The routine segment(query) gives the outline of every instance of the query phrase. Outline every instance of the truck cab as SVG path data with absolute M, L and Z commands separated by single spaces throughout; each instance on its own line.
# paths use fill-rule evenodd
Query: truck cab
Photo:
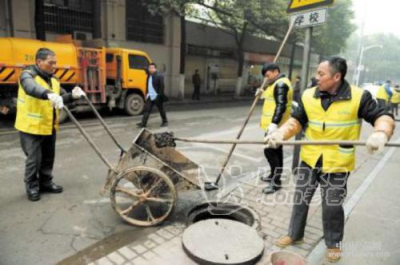
M 115 95 L 117 107 L 125 109 L 126 113 L 129 115 L 139 115 L 143 110 L 146 91 L 147 74 L 147 70 L 151 60 L 149 56 L 144 52 L 136 50 L 116 48 L 106 48 L 106 72 L 107 86 L 115 91 L 111 94 Z

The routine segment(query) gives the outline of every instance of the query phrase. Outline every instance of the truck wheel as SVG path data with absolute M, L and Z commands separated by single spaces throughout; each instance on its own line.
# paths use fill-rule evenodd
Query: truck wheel
M 58 118 L 59 124 L 61 124 L 67 121 L 69 117 L 68 118 L 68 114 L 63 110 L 65 109 L 61 109 L 59 112 L 59 114 Z
M 138 94 L 131 94 L 129 95 L 128 95 L 125 101 L 125 111 L 128 115 L 133 116 L 141 114 L 144 108 L 144 101 L 142 97 Z

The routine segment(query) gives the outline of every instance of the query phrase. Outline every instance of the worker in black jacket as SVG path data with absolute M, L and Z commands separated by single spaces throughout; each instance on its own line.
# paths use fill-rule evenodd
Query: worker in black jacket
M 291 111 L 293 91 L 290 80 L 282 74 L 278 65 L 274 63 L 269 64 L 265 64 L 262 69 L 262 75 L 267 79 L 268 85 L 265 90 L 257 89 L 256 96 L 261 94 L 261 98 L 264 99 L 264 104 L 261 119 L 261 127 L 264 131 L 266 136 L 276 131 L 278 127 L 289 119 Z M 263 189 L 263 193 L 268 194 L 272 194 L 281 188 L 281 180 L 280 180 L 283 168 L 283 149 L 282 146 L 277 149 L 265 148 L 264 153 L 271 167 L 271 172 L 269 176 L 262 176 L 261 181 L 269 182 L 269 186 Z
M 155 63 L 151 63 L 148 69 L 149 73 L 147 78 L 146 95 L 146 102 L 143 117 L 141 122 L 136 125 L 139 127 L 146 127 L 149 116 L 154 105 L 156 105 L 159 111 L 162 121 L 161 127 L 168 126 L 168 123 L 165 111 L 164 112 L 163 103 L 166 98 L 164 94 L 164 79 L 163 75 L 157 72 L 157 67 Z

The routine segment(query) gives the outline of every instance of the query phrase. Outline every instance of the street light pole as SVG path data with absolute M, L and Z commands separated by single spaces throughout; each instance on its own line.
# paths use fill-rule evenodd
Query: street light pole
M 361 51 L 359 61 L 357 67 L 356 85 L 357 87 L 359 86 L 359 82 L 361 73 L 361 67 L 363 56 L 366 51 L 374 48 L 378 48 L 382 49 L 384 47 L 381 45 L 374 45 L 366 47 L 362 46 L 361 49 Z

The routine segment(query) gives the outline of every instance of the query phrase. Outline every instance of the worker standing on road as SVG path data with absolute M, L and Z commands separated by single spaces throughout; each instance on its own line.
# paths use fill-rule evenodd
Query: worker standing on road
M 164 112 L 163 104 L 166 98 L 164 94 L 164 78 L 162 74 L 157 72 L 157 67 L 155 63 L 151 63 L 148 69 L 149 73 L 147 79 L 146 98 L 146 102 L 143 115 L 141 122 L 136 124 L 138 128 L 146 127 L 149 116 L 154 105 L 156 105 L 159 111 L 162 121 L 161 127 L 168 126 L 168 123 L 165 111 Z
M 392 135 L 394 130 L 394 119 L 383 107 L 378 105 L 369 92 L 349 85 L 345 78 L 347 67 L 346 61 L 338 56 L 320 62 L 317 71 L 317 86 L 304 91 L 298 108 L 296 108 L 291 118 L 276 131 L 265 138 L 266 145 L 270 148 L 278 148 L 277 142 L 289 139 L 306 127 L 305 136 L 307 140 L 358 140 L 360 135 L 362 118 L 374 126 L 374 132 L 369 136 L 366 146 L 370 153 L 381 151 Z M 283 247 L 303 242 L 304 232 L 310 203 L 319 183 L 321 187 L 323 228 L 325 241 L 327 248 L 327 258 L 331 263 L 340 260 L 341 251 L 340 247 L 343 239 L 345 217 L 342 205 L 347 193 L 347 182 L 350 172 L 354 170 L 355 164 L 355 146 L 339 145 L 318 146 L 304 145 L 301 150 L 301 164 L 298 171 L 292 216 L 290 220 L 289 233 L 277 241 L 278 246 Z
M 265 135 L 269 135 L 277 130 L 280 125 L 287 121 L 290 116 L 292 103 L 292 98 L 293 92 L 290 80 L 283 74 L 281 74 L 279 66 L 274 63 L 269 64 L 265 64 L 262 69 L 262 75 L 267 78 L 268 86 L 265 90 L 259 89 L 256 92 L 256 97 L 262 93 L 261 98 L 265 99 L 261 118 L 261 128 L 265 131 Z M 281 188 L 281 177 L 283 169 L 283 150 L 282 146 L 276 149 L 268 148 L 264 148 L 264 153 L 270 165 L 271 171 L 270 175 L 261 177 L 261 181 L 269 182 L 269 186 L 263 189 L 263 193 L 268 194 L 272 194 Z
M 390 110 L 391 109 L 391 105 L 390 102 L 393 94 L 391 86 L 391 81 L 389 80 L 387 80 L 379 89 L 376 96 L 378 103 L 386 108 L 386 110 Z
M 58 123 L 59 109 L 63 108 L 63 102 L 71 101 L 85 95 L 79 87 L 75 87 L 71 93 L 67 93 L 60 87 L 60 83 L 53 75 L 56 65 L 56 56 L 54 52 L 46 48 L 40 48 L 36 54 L 36 65 L 27 68 L 21 73 L 18 92 L 17 113 L 15 127 L 20 133 L 20 139 L 22 148 L 26 156 L 25 171 L 25 182 L 27 195 L 29 200 L 34 201 L 40 200 L 40 192 L 61 193 L 64 189 L 57 185 L 53 182 L 53 169 L 55 154 L 56 133 L 58 129 Z

